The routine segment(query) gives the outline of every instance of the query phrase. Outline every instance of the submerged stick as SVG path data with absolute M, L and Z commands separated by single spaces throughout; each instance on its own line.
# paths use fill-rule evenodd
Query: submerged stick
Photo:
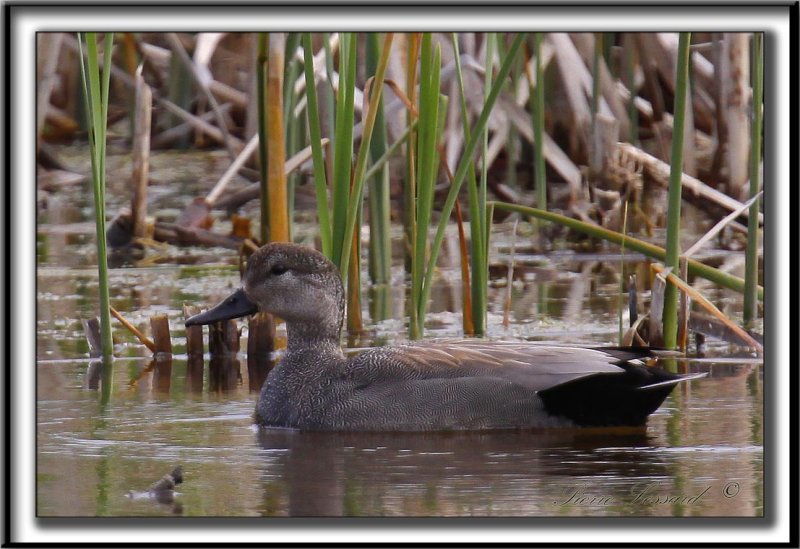
M 759 352 L 763 352 L 763 346 L 744 330 L 734 323 L 715 306 L 696 290 L 679 277 L 669 272 L 666 276 L 667 281 L 674 285 L 679 289 L 686 293 L 697 303 L 722 322 L 740 338 L 747 345 L 755 349 Z M 652 264 L 651 268 L 660 274 L 667 269 L 657 264 Z
M 156 353 L 156 345 L 139 330 L 123 317 L 117 310 L 112 307 L 109 307 L 110 312 L 116 319 L 122 323 L 124 327 L 130 331 L 135 337 L 152 352 Z

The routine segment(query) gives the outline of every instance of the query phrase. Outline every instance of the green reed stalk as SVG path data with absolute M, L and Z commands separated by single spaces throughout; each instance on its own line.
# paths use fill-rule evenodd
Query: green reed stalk
M 323 33 L 323 47 L 325 54 L 324 58 L 325 62 L 327 78 L 324 85 L 321 88 L 322 99 L 327 120 L 327 125 L 331 150 L 335 149 L 335 115 L 336 111 L 335 96 L 332 80 L 332 76 L 334 71 L 333 58 L 334 58 L 330 43 L 331 36 L 330 33 Z
M 335 139 L 332 190 L 332 228 L 333 236 L 332 261 L 339 267 L 344 278 L 347 270 L 342 268 L 349 254 L 343 254 L 346 237 L 346 225 L 348 205 L 351 199 L 351 183 L 353 144 L 354 110 L 354 98 L 356 67 L 356 37 L 351 33 L 343 33 L 340 37 L 338 94 L 337 98 Z
M 409 335 L 411 339 L 418 339 L 422 337 L 425 314 L 423 291 L 424 276 L 428 246 L 429 229 L 432 213 L 434 192 L 438 171 L 438 133 L 441 56 L 441 50 L 438 44 L 433 50 L 431 33 L 425 33 L 422 38 L 420 54 L 419 111 L 417 151 L 415 212 L 416 232 L 412 247 L 411 298 L 415 312 L 409 326 Z
M 763 33 L 755 32 L 753 38 L 753 115 L 750 160 L 750 197 L 754 196 L 759 192 L 760 182 L 761 140 L 763 116 L 762 106 L 763 96 Z M 758 243 L 759 229 L 758 224 L 759 202 L 757 198 L 750 207 L 748 222 L 748 231 L 745 270 L 745 285 L 743 319 L 746 326 L 751 325 L 757 316 L 756 292 L 758 275 Z
M 531 217 L 536 217 L 583 233 L 621 246 L 624 244 L 629 249 L 660 261 L 665 261 L 666 255 L 665 249 L 634 237 L 609 230 L 594 224 L 587 223 L 552 212 L 511 203 L 491 201 L 488 205 L 507 211 L 518 212 Z M 744 280 L 740 278 L 701 263 L 693 259 L 689 259 L 688 266 L 688 271 L 690 275 L 704 278 L 721 286 L 740 293 L 744 293 Z M 763 300 L 763 287 L 757 286 L 757 295 L 759 300 Z
M 384 163 L 378 173 L 369 179 L 370 183 L 368 201 L 370 228 L 369 253 L 369 273 L 373 284 L 387 284 L 391 278 L 390 200 L 389 175 L 388 165 Z M 380 103 L 371 107 L 376 109 L 375 127 L 370 145 L 370 160 L 373 165 L 384 156 L 387 149 L 387 132 L 382 97 Z M 380 57 L 379 33 L 368 33 L 367 37 L 366 50 L 367 75 L 375 75 Z M 382 320 L 388 317 L 390 311 L 382 309 L 386 314 L 375 320 Z M 390 305 L 390 301 L 385 301 L 385 305 Z
M 348 317 L 348 327 L 359 323 L 353 315 L 360 313 L 359 293 L 360 283 L 359 249 L 354 243 L 358 243 L 364 179 L 369 148 L 378 110 L 393 34 L 387 33 L 369 98 L 369 109 L 364 114 L 364 127 L 355 167 L 351 164 L 353 152 L 354 106 L 357 52 L 357 36 L 351 32 L 340 36 L 338 98 L 336 106 L 335 131 L 333 150 L 334 163 L 332 179 L 332 219 L 328 222 L 326 189 L 322 154 L 320 143 L 319 113 L 314 86 L 310 34 L 304 35 L 305 65 L 307 84 L 309 119 L 315 168 L 316 187 L 323 245 L 323 251 L 338 266 L 343 279 L 348 281 L 347 287 L 349 308 Z
M 534 144 L 535 151 L 534 166 L 536 193 L 536 204 L 539 209 L 547 210 L 547 204 L 546 166 L 544 152 L 544 127 L 545 109 L 544 86 L 544 74 L 542 60 L 542 51 L 543 33 L 534 33 L 534 53 L 536 60 L 536 83 L 532 102 L 533 106 Z M 544 240 L 543 229 L 538 219 L 536 219 L 536 228 L 539 238 L 540 248 L 544 250 Z
M 317 100 L 316 87 L 314 83 L 313 57 L 311 33 L 303 33 L 304 65 L 306 84 L 307 106 L 306 110 L 313 158 L 313 165 L 318 217 L 322 251 L 327 257 L 332 257 L 332 239 L 331 224 L 329 208 L 326 172 L 321 143 L 321 133 L 319 107 Z
M 484 302 L 477 305 L 473 300 L 473 319 L 476 335 L 484 335 L 485 331 L 487 315 L 486 288 L 488 284 L 488 247 L 489 237 L 488 232 L 489 224 L 486 218 L 486 210 L 488 179 L 488 153 L 489 133 L 488 124 L 482 129 L 480 182 L 478 192 L 478 212 L 482 220 L 479 227 L 481 233 L 479 242 L 480 248 L 478 256 L 480 263 L 473 266 L 472 275 L 476 277 L 476 282 L 482 286 Z M 496 33 L 486 33 L 484 88 L 484 97 L 488 97 L 492 87 L 495 50 L 498 49 L 498 39 Z
M 258 33 L 256 73 L 257 81 L 258 116 L 259 150 L 260 190 L 260 240 L 262 244 L 268 242 L 269 230 L 268 183 L 267 124 L 267 111 L 266 107 L 267 97 L 267 70 L 269 42 L 267 33 Z
M 371 178 L 376 176 L 388 162 L 388 161 L 401 146 L 406 142 L 413 131 L 417 128 L 418 120 L 414 119 L 411 123 L 397 138 L 383 153 L 380 157 L 373 161 L 371 165 L 365 173 L 365 179 L 369 180 Z
M 78 34 L 81 62 L 81 72 L 90 144 L 95 217 L 100 309 L 100 325 L 103 366 L 103 395 L 110 395 L 110 390 L 112 374 L 113 344 L 111 328 L 106 244 L 105 213 L 105 168 L 107 119 L 113 38 L 113 33 L 106 33 L 104 40 L 104 54 L 102 75 L 99 66 L 99 62 L 96 33 Z M 87 46 L 86 66 L 84 66 L 82 46 L 84 38 Z
M 357 219 L 348 221 L 350 205 L 357 201 L 355 197 L 352 165 L 353 143 L 353 130 L 355 122 L 354 103 L 356 83 L 357 48 L 357 36 L 353 33 L 342 33 L 340 37 L 338 94 L 336 95 L 335 144 L 332 148 L 333 152 L 332 199 L 332 260 L 339 268 L 342 279 L 345 283 L 347 304 L 347 328 L 352 333 L 361 331 L 360 320 L 361 309 L 360 296 L 360 266 L 358 261 L 354 262 L 352 271 L 350 267 L 351 251 L 359 252 L 352 247 L 353 239 L 361 236 L 348 229 L 348 223 L 356 223 Z M 356 213 L 360 213 L 360 200 L 357 206 Z
M 381 101 L 385 75 L 391 50 L 391 45 L 394 37 L 393 33 L 387 33 L 384 38 L 384 43 L 369 96 L 369 111 L 364 113 L 363 130 L 353 175 L 353 188 L 350 202 L 348 205 L 342 253 L 342 273 L 346 272 L 350 258 L 350 251 L 352 243 L 353 234 L 357 234 L 357 217 L 361 209 L 367 160 L 372 136 L 378 112 L 377 106 Z M 355 41 L 353 41 L 353 55 L 355 55 Z
M 487 285 L 488 259 L 486 254 L 487 246 L 485 241 L 484 220 L 486 219 L 485 210 L 481 210 L 474 163 L 470 163 L 466 174 L 469 201 L 470 221 L 470 293 L 472 310 L 473 334 L 479 336 L 485 335 L 485 325 L 487 305 Z M 460 94 L 460 107 L 464 137 L 465 141 L 469 140 L 470 132 L 469 122 L 457 34 L 453 33 L 452 39 L 455 56 L 456 75 Z
M 418 125 L 418 120 L 409 109 L 406 114 L 406 123 L 410 131 L 406 149 L 406 169 L 403 192 L 404 265 L 404 269 L 409 275 L 412 271 L 412 248 L 416 238 L 415 202 L 416 190 L 416 149 Z M 417 65 L 419 54 L 420 33 L 410 33 L 407 38 L 406 73 L 406 95 L 412 105 L 417 103 Z M 415 325 L 416 309 L 413 305 L 409 307 L 410 325 Z M 412 123 L 417 123 L 412 129 Z
M 668 195 L 668 209 L 665 266 L 672 269 L 674 273 L 679 273 L 681 196 L 681 182 L 683 162 L 683 145 L 687 103 L 690 33 L 680 33 L 678 49 L 673 131 L 670 170 L 670 181 Z M 678 289 L 670 283 L 665 290 L 663 316 L 663 331 L 665 348 L 675 349 L 677 341 L 677 325 Z
M 431 246 L 420 303 L 424 307 L 428 300 L 430 293 L 438 255 L 444 236 L 445 231 L 462 183 L 468 170 L 469 164 L 473 162 L 473 156 L 479 139 L 487 122 L 493 107 L 509 73 L 515 57 L 518 53 L 524 38 L 523 33 L 518 33 L 504 58 L 491 90 L 485 100 L 481 113 L 472 130 L 466 143 L 443 208 L 435 236 Z
M 479 208 L 481 212 L 486 212 L 486 202 L 488 182 L 488 152 L 489 132 L 487 124 L 481 132 L 482 137 L 480 187 L 479 190 Z M 487 33 L 486 40 L 484 86 L 484 97 L 487 97 L 492 87 L 492 74 L 494 54 L 497 38 L 495 33 Z M 485 233 L 483 243 L 486 244 Z
M 294 88 L 296 81 L 300 74 L 300 69 L 299 60 L 295 57 L 295 53 L 300 44 L 301 35 L 298 33 L 288 33 L 286 39 L 285 60 L 283 90 L 283 116 L 286 132 L 286 140 L 288 144 L 290 140 L 290 121 L 293 117 L 293 112 L 297 104 Z M 287 150 L 287 157 L 291 157 L 292 154 L 298 151 Z

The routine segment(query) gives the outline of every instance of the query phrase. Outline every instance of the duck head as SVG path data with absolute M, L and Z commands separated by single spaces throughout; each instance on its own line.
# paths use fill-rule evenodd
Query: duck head
M 271 243 L 262 247 L 249 258 L 241 288 L 210 310 L 191 317 L 185 321 L 186 326 L 209 324 L 217 321 L 247 316 L 260 311 L 272 313 L 286 321 L 289 339 L 333 339 L 338 340 L 343 320 L 345 299 L 342 283 L 338 270 L 324 255 L 310 248 L 291 243 Z

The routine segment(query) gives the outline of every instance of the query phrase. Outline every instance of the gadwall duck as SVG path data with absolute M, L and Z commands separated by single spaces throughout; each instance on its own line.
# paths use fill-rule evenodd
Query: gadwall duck
M 339 343 L 345 307 L 344 289 L 338 270 L 322 253 L 296 244 L 270 243 L 250 256 L 240 289 L 212 309 L 187 319 L 186 326 L 200 325 L 266 311 L 286 321 L 287 349 L 281 361 L 267 376 L 256 406 L 255 419 L 258 424 L 307 430 L 414 431 L 560 427 L 642 426 L 677 384 L 698 375 L 677 375 L 643 365 L 647 352 L 638 349 L 568 347 L 519 342 L 491 342 L 478 340 L 434 341 L 374 348 L 346 358 Z

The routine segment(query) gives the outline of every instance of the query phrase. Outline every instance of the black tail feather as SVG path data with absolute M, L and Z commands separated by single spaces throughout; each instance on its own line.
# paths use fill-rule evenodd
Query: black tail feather
M 640 426 L 645 424 L 648 416 L 660 406 L 678 383 L 705 375 L 703 374 L 685 375 L 673 374 L 660 369 L 637 365 L 625 361 L 626 357 L 619 357 L 623 359 L 619 365 L 624 371 L 620 373 L 603 373 L 587 376 L 564 383 L 539 392 L 548 413 L 565 417 L 581 426 L 590 427 L 619 426 Z

